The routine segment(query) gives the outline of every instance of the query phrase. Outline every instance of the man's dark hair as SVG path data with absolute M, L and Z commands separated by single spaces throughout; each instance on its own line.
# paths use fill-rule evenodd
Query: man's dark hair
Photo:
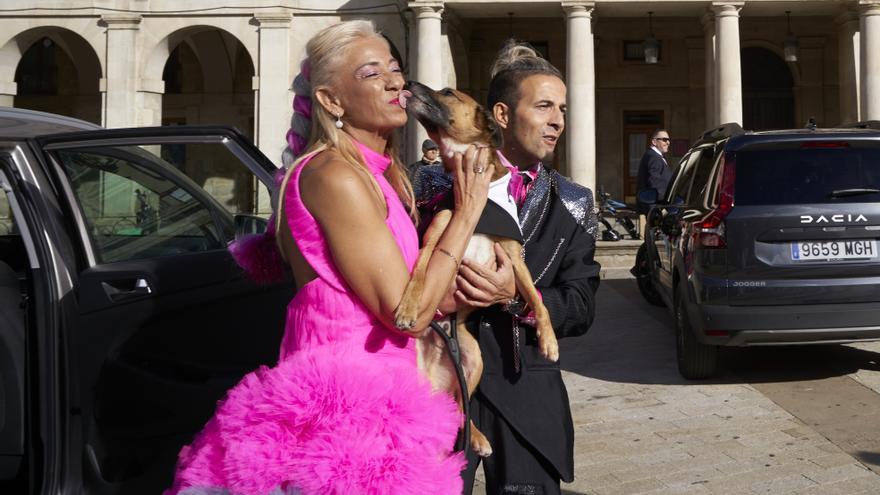
M 550 62 L 544 59 L 530 44 L 509 39 L 499 52 L 491 70 L 491 80 L 488 91 L 487 106 L 490 112 L 496 103 L 501 102 L 512 108 L 516 105 L 519 95 L 520 82 L 533 75 L 544 75 L 553 76 L 563 80 L 561 73 Z
M 668 135 L 668 133 L 667 129 L 663 128 L 656 128 L 651 134 L 651 140 L 655 139 L 661 132 L 666 132 Z

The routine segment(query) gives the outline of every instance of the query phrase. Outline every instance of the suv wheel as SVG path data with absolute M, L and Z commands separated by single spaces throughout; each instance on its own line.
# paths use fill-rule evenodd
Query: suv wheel
M 657 290 L 652 284 L 650 270 L 649 261 L 647 257 L 647 245 L 643 243 L 639 248 L 636 256 L 634 273 L 639 290 L 644 299 L 650 304 L 656 306 L 664 307 L 665 305 Z
M 718 346 L 704 344 L 698 341 L 692 330 L 688 317 L 685 305 L 685 297 L 680 293 L 675 300 L 675 325 L 678 368 L 681 375 L 688 379 L 703 379 L 714 375 L 717 370 Z

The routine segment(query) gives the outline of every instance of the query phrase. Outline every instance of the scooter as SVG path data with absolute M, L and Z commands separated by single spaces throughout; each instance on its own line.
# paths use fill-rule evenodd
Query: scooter
M 605 192 L 601 187 L 598 194 L 601 199 L 599 210 L 599 221 L 603 225 L 604 229 L 601 234 L 602 240 L 613 241 L 618 241 L 627 236 L 632 239 L 640 239 L 637 227 L 631 218 L 635 217 L 635 209 L 626 204 L 613 199 L 610 194 Z M 623 234 L 614 227 L 618 226 L 625 230 Z

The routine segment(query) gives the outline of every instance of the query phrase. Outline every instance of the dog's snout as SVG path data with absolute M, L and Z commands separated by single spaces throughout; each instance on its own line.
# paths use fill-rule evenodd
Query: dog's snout
M 404 89 L 411 91 L 411 92 L 421 90 L 425 88 L 425 86 L 420 83 L 416 81 L 411 80 L 407 80 L 404 85 Z

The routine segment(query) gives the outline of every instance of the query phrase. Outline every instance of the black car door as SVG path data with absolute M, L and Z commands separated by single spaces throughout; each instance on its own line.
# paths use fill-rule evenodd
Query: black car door
M 666 194 L 664 204 L 654 208 L 651 212 L 651 221 L 653 237 L 660 267 L 658 273 L 658 281 L 662 287 L 661 293 L 665 295 L 672 294 L 674 259 L 674 252 L 680 235 L 679 222 L 682 212 L 682 205 L 686 197 L 693 176 L 694 168 L 700 154 L 699 150 L 694 150 L 682 158 L 675 171 Z M 668 303 L 668 307 L 672 307 L 671 299 Z
M 73 283 L 77 309 L 74 321 L 65 321 L 61 332 L 69 407 L 59 412 L 72 427 L 67 439 L 81 458 L 70 463 L 72 470 L 82 469 L 61 483 L 83 483 L 69 489 L 97 494 L 156 494 L 170 485 L 177 453 L 204 424 L 227 389 L 253 368 L 276 363 L 287 303 L 294 293 L 290 281 L 263 288 L 247 280 L 226 249 L 234 234 L 233 214 L 243 209 L 229 193 L 224 204 L 205 190 L 208 184 L 222 183 L 233 189 L 274 189 L 273 166 L 247 139 L 233 129 L 217 127 L 168 127 L 164 128 L 90 131 L 45 137 L 31 142 L 68 209 L 66 214 L 78 256 L 77 276 Z M 209 181 L 213 174 L 238 169 L 233 181 Z

